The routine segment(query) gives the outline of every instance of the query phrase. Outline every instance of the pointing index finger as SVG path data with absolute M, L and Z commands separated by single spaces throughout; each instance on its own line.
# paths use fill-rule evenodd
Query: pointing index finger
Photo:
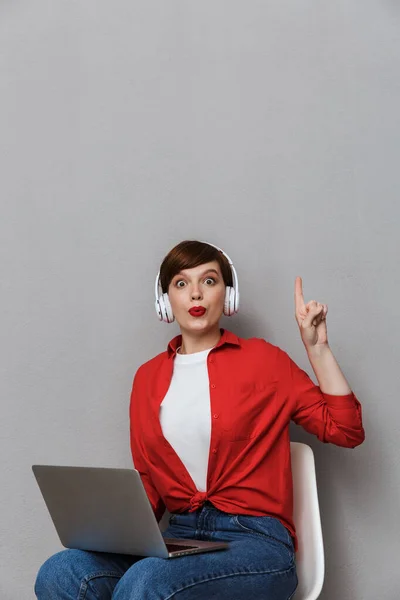
M 304 300 L 302 284 L 302 277 L 298 276 L 295 281 L 295 301 L 296 309 L 299 310 L 303 308 L 304 308 Z

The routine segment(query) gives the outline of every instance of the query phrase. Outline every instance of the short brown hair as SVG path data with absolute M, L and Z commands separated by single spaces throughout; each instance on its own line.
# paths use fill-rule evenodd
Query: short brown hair
M 181 271 L 185 269 L 190 269 L 209 262 L 216 261 L 219 263 L 223 279 L 226 286 L 233 286 L 233 280 L 231 268 L 227 259 L 217 248 L 206 243 L 195 240 L 185 240 L 176 245 L 165 257 L 162 262 L 160 268 L 160 281 L 163 293 L 167 293 L 170 284 L 174 276 Z

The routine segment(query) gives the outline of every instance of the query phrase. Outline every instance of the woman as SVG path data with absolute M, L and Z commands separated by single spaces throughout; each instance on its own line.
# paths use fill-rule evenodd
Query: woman
M 156 308 L 159 318 L 169 323 L 176 319 L 182 332 L 169 343 L 166 350 L 141 366 L 136 373 L 133 384 L 130 409 L 132 454 L 156 516 L 159 520 L 167 507 L 171 515 L 165 537 L 190 538 L 229 542 L 229 549 L 173 559 L 145 558 L 70 550 L 63 551 L 50 558 L 40 570 L 35 589 L 38 600 L 102 599 L 125 600 L 208 600 L 213 598 L 221 600 L 287 600 L 293 596 L 297 585 L 295 558 L 297 542 L 292 516 L 292 482 L 290 462 L 289 421 L 293 420 L 323 441 L 352 449 L 364 440 L 360 403 L 352 392 L 328 345 L 326 324 L 327 306 L 314 301 L 304 303 L 301 278 L 297 276 L 295 284 L 295 316 L 309 359 L 318 381 L 318 386 L 279 348 L 260 338 L 243 339 L 218 325 L 222 314 L 229 316 L 238 311 L 239 295 L 236 271 L 225 253 L 213 245 L 197 241 L 183 241 L 170 251 L 163 261 L 156 282 Z

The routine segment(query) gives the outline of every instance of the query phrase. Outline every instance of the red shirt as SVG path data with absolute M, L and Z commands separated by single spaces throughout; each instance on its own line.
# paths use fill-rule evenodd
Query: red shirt
M 212 421 L 206 492 L 198 492 L 191 477 L 173 448 L 163 435 L 159 419 L 160 405 L 168 390 L 172 376 L 175 353 L 182 340 L 180 334 L 169 342 L 167 350 L 140 366 L 134 377 L 130 407 L 131 447 L 134 464 L 140 475 L 157 519 L 161 518 L 166 506 L 170 512 L 194 511 L 208 499 L 216 508 L 227 513 L 277 517 L 291 533 L 297 550 L 297 539 L 292 516 L 293 508 L 289 428 L 291 419 L 324 442 L 330 442 L 343 447 L 353 448 L 362 443 L 365 437 L 362 421 L 361 405 L 353 393 L 342 396 L 325 394 L 310 378 L 307 373 L 299 368 L 286 352 L 261 338 L 245 339 L 221 328 L 222 337 L 207 357 Z

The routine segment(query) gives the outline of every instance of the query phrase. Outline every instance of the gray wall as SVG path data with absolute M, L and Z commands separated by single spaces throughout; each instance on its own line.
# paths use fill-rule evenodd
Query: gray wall
M 234 260 L 241 286 L 242 312 L 222 324 L 244 337 L 261 336 L 283 348 L 314 378 L 294 318 L 294 280 L 301 274 L 306 298 L 329 304 L 328 327 L 330 345 L 363 407 L 367 440 L 354 451 L 326 445 L 294 426 L 292 439 L 306 441 L 315 450 L 326 553 L 324 600 L 394 600 L 399 595 L 395 567 L 400 551 L 398 515 L 400 485 L 398 369 L 399 361 L 399 229 L 400 69 L 399 5 L 391 0 L 282 1 L 184 1 L 4 0 L 0 3 L 1 333 L 1 425 L 0 596 L 3 600 L 31 600 L 34 577 L 42 561 L 61 548 L 30 470 L 32 462 L 131 467 L 128 434 L 128 404 L 133 374 L 140 364 L 163 349 L 178 327 L 158 323 L 154 310 L 153 283 L 161 259 L 174 244 L 185 238 L 208 240 L 223 247 Z

